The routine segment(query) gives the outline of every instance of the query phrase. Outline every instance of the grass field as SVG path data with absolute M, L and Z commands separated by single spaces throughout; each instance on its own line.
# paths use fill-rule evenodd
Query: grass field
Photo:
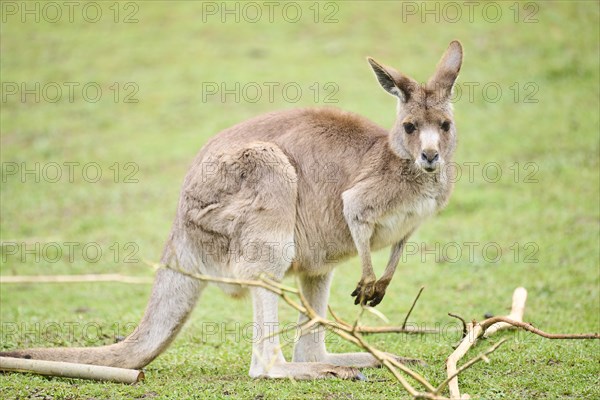
M 367 54 L 424 82 L 451 39 L 460 39 L 466 54 L 456 90 L 455 111 L 460 143 L 455 159 L 462 173 L 448 207 L 417 231 L 379 310 L 399 325 L 420 286 L 427 286 L 409 321 L 420 326 L 451 328 L 442 336 L 370 336 L 372 343 L 394 353 L 426 360 L 429 366 L 418 370 L 434 383 L 444 379 L 444 361 L 458 338 L 448 312 L 482 320 L 484 313 L 505 314 L 514 288 L 522 285 L 530 291 L 525 319 L 548 332 L 600 332 L 599 3 L 592 1 L 522 3 L 500 2 L 471 6 L 460 3 L 376 2 L 221 3 L 221 2 L 75 2 L 72 11 L 61 2 L 2 2 L 1 63 L 2 86 L 1 121 L 2 168 L 1 215 L 2 260 L 0 276 L 112 273 L 151 277 L 153 272 L 143 260 L 157 261 L 172 221 L 183 175 L 197 150 L 219 130 L 265 111 L 302 106 L 334 106 L 360 113 L 388 128 L 394 120 L 395 102 L 380 89 L 365 61 Z M 133 398 L 262 399 L 356 399 L 409 398 L 386 370 L 365 370 L 366 383 L 333 380 L 304 382 L 251 380 L 247 375 L 252 347 L 242 330 L 252 319 L 249 300 L 232 301 L 213 286 L 206 290 L 186 327 L 170 348 L 146 368 L 146 382 L 132 386 L 15 374 L 0 374 L 0 399 L 129 399 Z M 96 284 L 4 284 L 0 286 L 1 350 L 35 346 L 102 345 L 130 332 L 143 311 L 151 285 Z M 510 340 L 485 363 L 478 364 L 461 376 L 461 390 L 484 399 L 600 399 L 600 344 L 596 341 L 552 341 L 517 332 L 504 332 L 480 345 L 480 351 L 504 337 Z M 330 304 L 349 320 L 357 314 L 350 295 L 361 274 L 359 260 L 353 259 L 337 267 Z M 387 250 L 373 255 L 379 275 L 386 263 Z M 351 351 L 352 346 L 331 338 L 330 351 Z M 294 312 L 281 305 L 282 322 L 295 321 Z M 383 324 L 372 315 L 364 323 Z

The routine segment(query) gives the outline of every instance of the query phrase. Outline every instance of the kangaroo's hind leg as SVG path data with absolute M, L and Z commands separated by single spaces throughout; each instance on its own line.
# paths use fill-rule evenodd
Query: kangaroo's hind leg
M 253 377 L 276 378 L 315 379 L 335 377 L 345 379 L 363 380 L 364 376 L 355 368 L 318 362 L 286 362 L 283 356 L 278 335 L 269 337 L 268 334 L 278 327 L 277 306 L 279 295 L 261 287 L 251 289 L 255 313 L 255 319 L 254 323 L 255 329 L 254 344 L 250 374 Z
M 215 155 L 216 173 L 209 176 L 193 175 L 187 194 L 190 204 L 186 214 L 198 238 L 203 235 L 208 241 L 223 237 L 224 255 L 215 258 L 226 261 L 224 267 L 228 275 L 238 278 L 256 280 L 265 275 L 275 280 L 281 280 L 294 259 L 294 233 L 296 220 L 297 180 L 294 169 L 283 152 L 273 143 L 255 142 L 230 149 L 224 153 Z M 254 313 L 254 335 L 252 360 L 249 373 L 253 377 L 309 379 L 332 377 L 359 379 L 363 377 L 357 369 L 321 363 L 287 363 L 282 352 L 278 335 L 270 335 L 279 329 L 278 312 L 277 308 L 279 296 L 263 288 L 253 287 L 251 291 Z
M 380 362 L 371 354 L 366 352 L 342 353 L 338 354 L 327 352 L 325 344 L 325 332 L 321 326 L 306 334 L 299 339 L 294 349 L 294 361 L 303 362 L 309 361 L 326 363 L 341 366 L 346 366 L 362 368 L 365 367 L 376 367 L 380 366 Z M 300 275 L 301 290 L 306 299 L 313 309 L 321 316 L 325 317 L 327 313 L 327 307 L 332 276 L 332 272 L 322 275 L 314 276 Z M 400 357 L 391 355 L 399 361 L 405 363 L 423 363 L 419 360 Z M 298 323 L 301 324 L 307 321 L 307 317 L 300 313 Z

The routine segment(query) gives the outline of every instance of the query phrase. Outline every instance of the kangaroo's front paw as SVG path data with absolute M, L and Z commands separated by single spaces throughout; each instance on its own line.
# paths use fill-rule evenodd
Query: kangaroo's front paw
M 365 280 L 361 279 L 357 285 L 356 289 L 352 292 L 351 296 L 355 297 L 354 305 L 360 304 L 365 305 L 368 301 L 372 300 L 375 294 L 375 280 Z
M 373 307 L 379 304 L 382 300 L 385 295 L 388 286 L 390 281 L 388 280 L 370 281 L 366 283 L 361 280 L 358 284 L 352 295 L 356 297 L 355 304 L 360 304 L 365 305 L 369 301 L 369 306 Z
M 388 280 L 381 280 L 381 279 L 375 283 L 373 296 L 370 300 L 369 306 L 374 307 L 380 303 L 385 295 L 387 287 L 388 287 L 390 281 Z

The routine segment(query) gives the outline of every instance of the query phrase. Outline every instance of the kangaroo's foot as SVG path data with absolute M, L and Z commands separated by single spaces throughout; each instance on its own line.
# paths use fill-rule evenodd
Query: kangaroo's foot
M 328 353 L 319 361 L 338 366 L 343 366 L 360 368 L 379 367 L 382 365 L 380 361 L 375 358 L 372 354 L 363 352 L 358 352 L 356 353 L 342 353 L 338 354 L 332 353 Z M 386 354 L 402 364 L 410 365 L 427 366 L 427 365 L 423 360 L 398 356 L 388 353 Z
M 251 368 L 250 372 L 250 376 L 254 378 L 291 378 L 299 380 L 306 380 L 317 379 L 334 378 L 354 380 L 366 380 L 365 376 L 356 368 L 345 366 L 334 365 L 325 363 L 309 362 L 283 362 L 268 366 L 263 366 L 256 368 Z

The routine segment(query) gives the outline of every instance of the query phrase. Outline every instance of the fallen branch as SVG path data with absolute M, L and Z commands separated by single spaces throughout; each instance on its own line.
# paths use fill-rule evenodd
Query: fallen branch
M 549 339 L 600 339 L 600 334 L 596 333 L 570 334 L 561 334 L 548 333 L 539 329 L 534 327 L 532 324 L 525 322 L 512 320 L 507 317 L 493 317 L 479 323 L 485 332 L 484 337 L 488 337 L 490 328 L 487 328 L 491 325 L 500 323 L 504 323 L 507 329 L 513 327 L 523 329 L 540 336 Z
M 483 353 L 465 363 L 459 368 L 454 370 L 451 374 L 449 372 L 447 379 L 442 382 L 435 390 L 435 393 L 439 393 L 452 381 L 462 372 L 470 367 L 479 361 L 489 362 L 487 356 L 493 352 L 501 345 L 507 340 L 503 339 L 497 343 Z
M 127 276 L 119 274 L 85 274 L 81 275 L 54 275 L 4 276 L 0 276 L 0 284 L 17 283 L 73 283 L 96 282 L 114 282 L 134 284 L 151 284 L 153 279 L 145 277 L 141 277 Z
M 525 305 L 527 297 L 527 293 L 526 289 L 522 287 L 519 287 L 514 290 L 513 294 L 511 310 L 510 314 L 505 317 L 512 321 L 517 321 L 522 322 L 525 308 Z M 505 321 L 488 324 L 487 330 L 484 326 L 484 337 L 488 337 L 499 330 L 510 328 L 512 325 Z
M 74 363 L 40 360 L 5 357 L 0 357 L 0 371 L 23 372 L 30 372 L 43 375 L 94 380 L 101 381 L 107 381 L 130 384 L 138 382 L 144 379 L 144 372 L 137 370 Z
M 446 359 L 447 377 L 447 383 L 450 393 L 451 399 L 470 399 L 468 395 L 461 397 L 458 384 L 458 374 L 459 374 L 457 366 L 458 361 L 467 353 L 470 348 L 474 346 L 478 338 L 483 332 L 480 325 L 474 325 L 470 322 L 467 326 L 467 334 L 459 344 L 451 355 Z
M 448 314 L 461 320 L 463 324 L 463 339 L 446 361 L 447 369 L 447 377 L 442 383 L 435 387 L 421 375 L 400 362 L 398 358 L 376 348 L 365 341 L 362 335 L 372 333 L 437 333 L 438 330 L 418 329 L 406 326 L 409 317 L 424 288 L 420 289 L 400 327 L 369 327 L 359 325 L 360 318 L 367 308 L 363 307 L 359 316 L 353 324 L 344 321 L 329 307 L 333 321 L 317 314 L 299 289 L 284 285 L 265 276 L 257 280 L 232 279 L 191 273 L 174 266 L 152 265 L 156 268 L 167 268 L 199 281 L 263 288 L 277 294 L 289 305 L 309 319 L 298 327 L 304 335 L 319 325 L 347 341 L 369 352 L 388 370 L 411 396 L 416 399 L 444 400 L 448 398 L 440 394 L 445 387 L 449 388 L 451 399 L 466 399 L 471 398 L 465 394 L 461 397 L 458 385 L 458 376 L 479 361 L 489 362 L 487 356 L 496 350 L 506 340 L 501 340 L 489 349 L 468 361 L 458 368 L 457 364 L 482 336 L 489 336 L 500 330 L 514 327 L 523 329 L 548 339 L 600 339 L 599 334 L 554 334 L 545 332 L 522 321 L 527 293 L 524 288 L 517 288 L 514 293 L 511 313 L 506 316 L 488 318 L 479 323 L 474 321 L 467 324 L 463 318 L 454 314 Z M 55 376 L 132 383 L 144 379 L 143 372 L 134 370 L 59 362 L 1 357 L 0 362 L 0 370 L 9 371 L 26 371 Z M 75 282 L 103 282 L 112 281 L 130 283 L 149 283 L 150 279 L 124 276 L 117 274 L 102 275 L 11 277 L 2 277 L 0 283 Z M 423 387 L 424 391 L 418 391 L 406 377 L 407 375 Z M 296 295 L 299 301 L 294 300 L 291 295 Z
M 467 324 L 465 320 L 465 319 L 458 315 L 453 313 L 448 313 L 449 316 L 460 320 L 462 324 L 462 338 L 464 338 L 466 336 L 467 332 Z
M 389 333 L 423 334 L 429 334 L 440 333 L 440 330 L 436 329 L 422 329 L 410 326 L 406 327 L 398 326 L 388 326 L 378 327 L 362 326 L 358 325 L 360 326 L 355 327 L 355 331 L 359 333 L 366 334 Z M 345 321 L 334 312 L 332 308 L 328 304 L 328 309 L 330 313 L 334 319 L 338 324 L 349 327 L 352 325 Z
M 376 358 L 394 375 L 405 389 L 415 398 L 439 400 L 446 398 L 432 393 L 436 389 L 424 377 L 402 364 L 391 355 L 374 348 L 365 342 L 360 333 L 361 328 L 358 324 L 358 319 L 352 326 L 336 316 L 336 321 L 332 321 L 318 315 L 305 298 L 301 291 L 295 288 L 289 287 L 264 276 L 259 280 L 241 280 L 208 276 L 188 272 L 176 267 L 166 265 L 162 268 L 170 269 L 197 280 L 208 282 L 215 282 L 237 284 L 244 286 L 251 286 L 264 288 L 278 294 L 288 305 L 302 313 L 308 318 L 308 322 L 301 326 L 301 331 L 308 326 L 313 326 L 318 324 L 340 337 L 368 351 Z M 427 392 L 419 392 L 402 376 L 398 370 L 402 371 L 426 388 Z M 296 295 L 300 298 L 300 303 L 296 302 L 287 295 L 289 292 Z
M 474 322 L 466 324 L 466 334 L 455 350 L 446 360 L 447 374 L 447 378 L 444 382 L 438 389 L 443 389 L 446 383 L 449 388 L 451 399 L 469 399 L 468 394 L 461 397 L 458 382 L 458 374 L 470 367 L 473 363 L 458 369 L 457 366 L 458 361 L 466 354 L 471 347 L 475 346 L 479 337 L 485 333 L 485 329 L 493 327 L 492 333 L 513 326 L 504 320 L 497 320 L 484 327 L 480 324 Z M 528 294 L 524 288 L 520 287 L 514 290 L 511 312 L 509 315 L 515 319 L 521 321 L 524 313 L 525 303 Z M 465 320 L 454 315 L 453 316 L 465 321 Z M 505 322 L 503 324 L 496 322 Z
M 479 323 L 474 321 L 466 325 L 466 334 L 458 346 L 450 356 L 446 359 L 447 373 L 447 378 L 438 388 L 435 393 L 439 393 L 447 384 L 450 392 L 451 399 L 469 399 L 470 395 L 464 394 L 461 396 L 458 384 L 458 375 L 467 369 L 480 359 L 478 357 L 466 363 L 461 367 L 457 368 L 458 361 L 467 353 L 470 348 L 474 347 L 480 337 L 488 337 L 501 330 L 514 327 L 523 329 L 545 338 L 552 339 L 600 339 L 600 335 L 596 333 L 582 334 L 556 334 L 548 333 L 534 327 L 530 324 L 522 321 L 527 293 L 524 288 L 520 287 L 514 290 L 511 312 L 508 316 L 496 317 L 489 318 Z M 484 353 L 484 356 L 495 350 L 503 341 L 490 348 L 489 353 Z M 465 320 L 453 314 L 451 316 L 458 318 L 464 321 Z

